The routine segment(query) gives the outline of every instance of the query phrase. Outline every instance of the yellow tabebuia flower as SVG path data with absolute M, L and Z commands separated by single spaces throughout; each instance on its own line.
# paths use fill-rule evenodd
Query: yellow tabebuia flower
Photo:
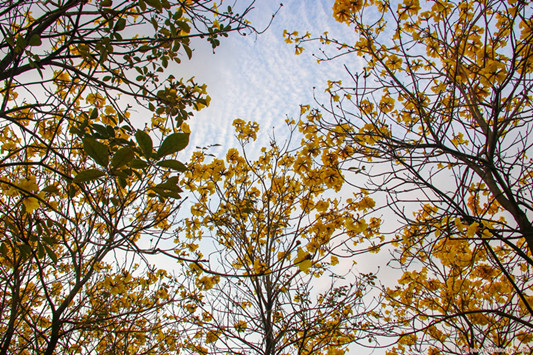
M 312 265 L 312 263 L 313 265 L 311 253 L 307 252 L 301 248 L 298 248 L 296 260 L 295 258 L 294 263 L 298 265 L 299 269 L 304 272 L 307 272 Z
M 89 104 L 91 104 L 99 108 L 102 108 L 104 105 L 106 100 L 101 94 L 97 92 L 98 93 L 92 93 L 88 94 L 86 98 L 86 102 Z
M 353 14 L 361 9 L 363 5 L 363 0 L 336 0 L 333 6 L 333 15 L 336 20 L 340 22 L 344 22 L 348 23 L 350 19 Z
M 38 199 L 37 199 L 33 197 L 28 197 L 23 200 L 23 203 L 25 207 L 27 212 L 31 214 L 35 210 L 39 207 L 40 204 Z
M 247 322 L 242 320 L 241 320 L 234 323 L 234 327 L 237 332 L 242 332 L 246 331 L 247 327 Z
M 359 219 L 356 221 L 352 218 L 351 217 L 346 219 L 345 224 L 346 228 L 350 231 L 352 231 L 356 233 L 357 234 L 361 233 L 368 228 L 368 226 L 365 220 L 366 219 Z
M 22 179 L 18 181 L 17 185 L 22 189 L 29 192 L 36 192 L 39 188 L 36 182 L 36 178 L 33 176 L 31 177 L 26 179 Z
M 339 262 L 339 261 L 338 257 L 337 257 L 333 255 L 330 258 L 330 264 L 333 265 L 333 266 L 338 264 Z
M 267 265 L 265 263 L 258 259 L 255 259 L 253 265 L 253 269 L 256 275 L 257 274 L 264 274 L 268 269 Z
M 381 112 L 386 113 L 390 112 L 394 109 L 394 105 L 395 101 L 393 98 L 388 95 L 384 95 L 386 96 L 383 96 L 379 104 L 379 110 L 380 108 Z
M 397 56 L 393 54 L 387 58 L 387 60 L 385 63 L 388 69 L 392 70 L 396 70 L 401 68 L 403 63 L 403 60 Z
M 467 235 L 468 237 L 472 237 L 476 234 L 479 229 L 479 224 L 478 222 L 474 222 L 468 227 L 467 231 Z
M 209 331 L 206 335 L 205 341 L 207 345 L 208 344 L 213 343 L 217 341 L 219 337 L 217 333 L 218 332 L 213 331 Z
M 214 275 L 212 276 L 207 276 L 201 277 L 198 281 L 199 284 L 203 289 L 208 290 L 214 287 L 220 280 L 220 276 L 218 275 Z

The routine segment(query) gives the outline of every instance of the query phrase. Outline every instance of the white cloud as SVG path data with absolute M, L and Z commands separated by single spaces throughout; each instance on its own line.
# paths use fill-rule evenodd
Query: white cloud
M 224 39 L 214 55 L 209 45 L 205 41 L 194 43 L 195 51 L 192 61 L 180 65 L 178 69 L 183 76 L 194 75 L 197 81 L 208 85 L 208 92 L 212 98 L 211 106 L 197 114 L 191 124 L 192 131 L 191 142 L 188 152 L 194 150 L 195 146 L 206 146 L 210 144 L 222 144 L 214 153 L 223 154 L 231 146 L 236 145 L 231 124 L 234 119 L 239 118 L 259 122 L 263 130 L 257 146 L 267 145 L 272 128 L 283 127 L 286 116 L 297 117 L 300 104 L 313 104 L 313 87 L 317 87 L 316 91 L 320 96 L 328 79 L 335 80 L 346 75 L 342 66 L 337 63 L 323 63 L 318 65 L 310 49 L 299 56 L 294 55 L 294 45 L 285 43 L 282 35 L 284 28 L 290 31 L 297 30 L 301 33 L 308 31 L 315 35 L 328 31 L 339 37 L 351 37 L 350 29 L 331 20 L 331 3 L 325 0 L 317 1 L 290 0 L 285 2 L 267 31 L 261 35 L 243 36 L 234 33 Z M 251 21 L 259 29 L 263 29 L 280 6 L 277 1 L 259 1 L 251 14 Z

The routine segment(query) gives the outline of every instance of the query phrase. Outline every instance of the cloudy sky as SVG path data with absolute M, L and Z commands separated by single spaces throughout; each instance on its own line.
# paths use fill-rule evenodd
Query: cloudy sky
M 212 100 L 210 107 L 198 113 L 191 123 L 192 132 L 190 148 L 217 143 L 223 145 L 215 150 L 222 155 L 229 146 L 235 146 L 231 122 L 237 118 L 255 121 L 260 124 L 264 134 L 259 139 L 258 146 L 267 144 L 272 128 L 279 127 L 276 132 L 280 134 L 287 116 L 298 118 L 300 104 L 313 104 L 313 91 L 319 96 L 323 95 L 328 79 L 334 80 L 347 76 L 340 61 L 317 64 L 311 49 L 298 56 L 294 52 L 294 44 L 286 44 L 282 34 L 285 29 L 302 33 L 309 32 L 318 35 L 326 31 L 340 38 L 350 38 L 352 35 L 349 28 L 334 21 L 332 17 L 332 0 L 285 0 L 267 32 L 260 35 L 240 36 L 235 33 L 224 39 L 214 55 L 208 44 L 202 42 L 193 45 L 196 49 L 192 61 L 179 68 L 194 75 L 198 82 L 206 83 Z M 251 22 L 259 29 L 265 28 L 281 3 L 274 0 L 258 0 L 250 18 Z

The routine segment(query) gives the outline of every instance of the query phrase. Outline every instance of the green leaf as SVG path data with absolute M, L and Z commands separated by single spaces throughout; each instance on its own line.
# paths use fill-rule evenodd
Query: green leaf
M 120 18 L 117 22 L 115 26 L 114 30 L 118 32 L 119 31 L 123 31 L 126 26 L 126 19 L 122 18 Z
M 68 196 L 72 198 L 73 197 L 75 197 L 77 190 L 77 189 L 76 185 L 71 184 L 68 189 Z
M 83 135 L 81 131 L 77 128 L 75 127 L 71 127 L 69 131 L 69 133 L 73 134 L 74 136 L 74 134 L 80 137 L 84 136 Z
M 104 128 L 106 128 L 106 131 L 109 137 L 115 137 L 116 134 L 114 128 L 112 126 L 108 125 Z M 116 122 L 115 123 L 116 125 Z
M 156 18 L 154 17 L 153 16 L 150 20 L 154 29 L 157 31 L 159 27 L 159 23 L 158 23 Z
M 169 178 L 164 182 L 153 187 L 156 189 L 160 189 L 178 192 L 182 192 L 183 190 L 179 187 L 178 182 L 179 184 L 179 178 L 178 176 L 174 176 Z
M 176 160 L 164 160 L 157 163 L 158 166 L 168 168 L 181 172 L 183 172 L 187 170 L 187 167 L 182 163 Z
M 106 61 L 107 61 L 109 52 L 107 47 L 104 45 L 100 45 L 102 46 L 97 46 L 96 49 L 99 49 L 100 53 L 100 57 L 99 62 L 102 63 Z
M 105 175 L 105 173 L 97 169 L 90 169 L 79 172 L 73 180 L 74 183 L 78 183 L 90 181 L 95 180 Z
M 164 183 L 161 183 L 155 186 L 158 187 L 172 190 L 181 191 L 179 192 L 183 191 L 178 187 L 179 177 L 177 176 L 176 176 L 168 178 Z
M 50 245 L 50 246 L 56 244 L 55 240 L 53 238 L 46 236 L 44 236 L 41 238 L 44 243 L 45 241 L 45 244 Z
M 143 13 L 146 9 L 146 4 L 143 0 L 139 0 L 139 6 L 142 12 L 143 10 Z
M 41 191 L 48 193 L 56 194 L 59 193 L 59 190 L 57 186 L 53 184 L 51 185 L 49 185 L 42 189 Z
M 31 233 L 30 235 L 29 233 L 29 241 L 34 242 L 38 242 L 39 240 L 39 238 L 37 234 L 35 234 Z M 37 233 L 39 232 L 37 231 L 36 231 Z
M 161 2 L 158 0 L 144 0 L 145 2 L 145 3 L 158 10 L 162 10 L 163 7 L 162 6 Z
M 91 128 L 92 131 L 97 133 L 96 137 L 106 139 L 111 137 L 106 127 L 100 124 L 93 124 L 92 123 Z
M 184 21 L 176 21 L 176 24 L 180 29 L 186 33 L 190 33 L 191 29 L 189 25 Z
M 118 181 L 121 187 L 124 188 L 127 186 L 127 182 L 125 178 L 121 176 L 118 176 Z
M 114 155 L 111 160 L 111 167 L 116 168 L 120 167 L 129 163 L 134 159 L 135 155 L 133 150 L 129 147 L 124 147 L 120 149 L 114 154 Z
M 114 176 L 119 177 L 125 179 L 127 179 L 129 176 L 129 174 L 123 170 L 117 170 L 112 172 Z
M 177 175 L 168 179 L 163 183 L 157 185 L 151 188 L 155 192 L 162 197 L 180 198 L 182 197 L 178 194 L 184 191 L 178 186 L 179 178 Z
M 40 221 L 38 222 L 37 222 L 35 226 L 36 233 L 39 237 L 40 236 L 43 234 L 43 228 L 41 224 L 43 223 Z
M 22 244 L 18 246 L 19 248 L 19 250 L 23 259 L 26 260 L 28 256 L 30 256 L 33 250 L 32 249 L 28 244 Z
M 43 245 L 46 252 L 49 257 L 51 258 L 54 263 L 57 263 L 58 259 L 57 256 L 51 248 L 47 245 Z
M 14 50 L 15 50 L 16 53 L 21 53 L 22 51 L 26 46 L 27 45 L 25 37 L 19 36 L 16 41 Z
M 156 155 L 160 158 L 164 156 L 172 154 L 182 150 L 188 145 L 189 139 L 189 133 L 173 133 L 166 138 L 163 142 L 159 148 Z
M 90 119 L 91 120 L 95 120 L 98 116 L 98 110 L 95 108 L 94 108 L 91 113 L 90 116 L 89 120 Z
M 136 134 L 135 132 L 135 137 L 142 151 L 144 156 L 148 158 L 151 157 L 153 148 L 153 143 L 151 137 L 146 132 L 139 130 L 137 130 Z
M 43 43 L 42 42 L 41 38 L 39 34 L 33 34 L 30 38 L 28 44 L 31 46 L 39 46 Z
M 42 259 L 45 255 L 45 251 L 43 245 L 39 243 L 38 245 L 37 243 L 37 255 L 39 259 Z
M 91 157 L 96 163 L 104 167 L 108 165 L 109 161 L 109 157 L 108 148 L 106 145 L 101 143 L 90 137 L 83 138 L 83 144 L 85 153 Z
M 14 38 L 11 33 L 7 32 L 6 34 L 5 32 L 5 38 L 9 45 L 12 47 L 14 46 L 15 42 L 14 43 Z
M 148 166 L 148 163 L 146 161 L 139 159 L 133 159 L 129 164 L 130 167 L 134 169 L 143 169 Z
M 160 189 L 162 188 L 159 188 L 155 187 L 151 189 L 161 197 L 168 197 L 178 199 L 182 198 L 181 197 L 181 196 L 178 192 L 170 190 Z
M 5 242 L 2 242 L 0 245 L 0 255 L 4 257 L 6 257 L 8 254 L 9 250 L 6 245 Z
M 189 60 L 190 59 L 192 58 L 192 50 L 187 45 L 183 45 L 184 50 L 185 50 Z

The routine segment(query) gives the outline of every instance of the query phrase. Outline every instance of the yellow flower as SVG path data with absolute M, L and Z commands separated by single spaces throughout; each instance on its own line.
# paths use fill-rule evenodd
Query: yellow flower
M 300 105 L 300 114 L 302 115 L 310 109 L 310 105 Z
M 387 95 L 383 97 L 382 98 L 379 104 L 379 107 L 382 112 L 385 113 L 391 112 L 394 108 L 394 106 L 395 100 L 389 96 Z
M 86 98 L 86 102 L 89 104 L 91 104 L 99 108 L 102 108 L 104 105 L 106 100 L 103 96 L 98 93 L 92 94 L 94 93 L 90 93 Z
M 304 272 L 307 272 L 312 265 L 312 258 L 311 254 L 303 250 L 302 248 L 298 248 L 296 260 L 295 258 L 294 262 L 297 266 L 298 264 L 299 269 Z
M 263 262 L 258 259 L 257 258 L 254 262 L 253 267 L 255 275 L 256 274 L 261 274 L 265 273 L 268 269 L 267 265 Z
M 191 133 L 191 131 L 189 125 L 185 122 L 183 122 L 180 127 L 183 132 L 186 133 Z
M 473 237 L 475 233 L 476 234 L 479 229 L 479 223 L 475 222 L 468 227 L 467 232 L 467 236 L 469 237 Z
M 401 68 L 402 64 L 402 59 L 393 54 L 394 55 L 389 56 L 386 62 L 387 68 L 391 70 L 396 70 Z
M 336 265 L 340 262 L 339 261 L 338 257 L 337 257 L 333 255 L 331 255 L 330 260 L 331 260 L 330 262 L 332 266 Z
M 23 200 L 23 203 L 25 207 L 27 212 L 31 214 L 36 209 L 39 207 L 39 200 L 33 197 L 28 197 Z
M 220 281 L 220 277 L 219 275 L 215 275 L 213 276 L 207 276 L 201 277 L 198 281 L 199 286 L 206 290 L 208 290 L 214 287 L 214 285 L 218 283 Z
M 363 5 L 363 0 L 336 0 L 333 6 L 333 16 L 338 22 L 342 22 L 349 23 L 351 16 L 361 9 Z
M 416 15 L 416 14 L 421 8 L 418 0 L 404 0 L 402 5 L 398 5 L 398 9 L 403 12 L 402 13 L 402 18 L 407 16 L 408 15 Z
M 373 208 L 375 205 L 375 201 L 371 198 L 367 196 L 364 196 L 357 204 L 357 206 L 358 210 L 365 211 L 366 211 Z
M 36 178 L 32 176 L 32 177 L 23 180 L 19 180 L 18 185 L 20 188 L 26 191 L 33 192 L 37 191 L 39 188 L 37 184 L 36 183 Z
M 113 108 L 114 107 L 110 105 L 106 105 L 105 108 L 105 113 L 108 115 L 114 115 L 116 112 L 117 111 Z
M 213 331 L 209 331 L 206 335 L 205 341 L 207 344 L 216 342 L 218 339 L 218 335 L 217 333 Z
M 345 223 L 346 228 L 350 231 L 352 231 L 358 234 L 362 232 L 368 228 L 368 226 L 365 220 L 364 219 L 360 219 L 356 221 L 352 218 L 348 218 Z
M 315 206 L 316 210 L 320 212 L 324 212 L 328 209 L 329 205 L 329 203 L 328 201 L 324 201 L 320 200 L 322 201 L 318 201 Z
M 460 218 L 458 216 L 456 219 L 455 217 L 454 223 L 458 230 L 461 232 L 464 230 L 465 226 L 462 222 Z
M 247 322 L 242 320 L 234 323 L 234 327 L 237 332 L 242 332 L 246 331 L 247 327 Z

